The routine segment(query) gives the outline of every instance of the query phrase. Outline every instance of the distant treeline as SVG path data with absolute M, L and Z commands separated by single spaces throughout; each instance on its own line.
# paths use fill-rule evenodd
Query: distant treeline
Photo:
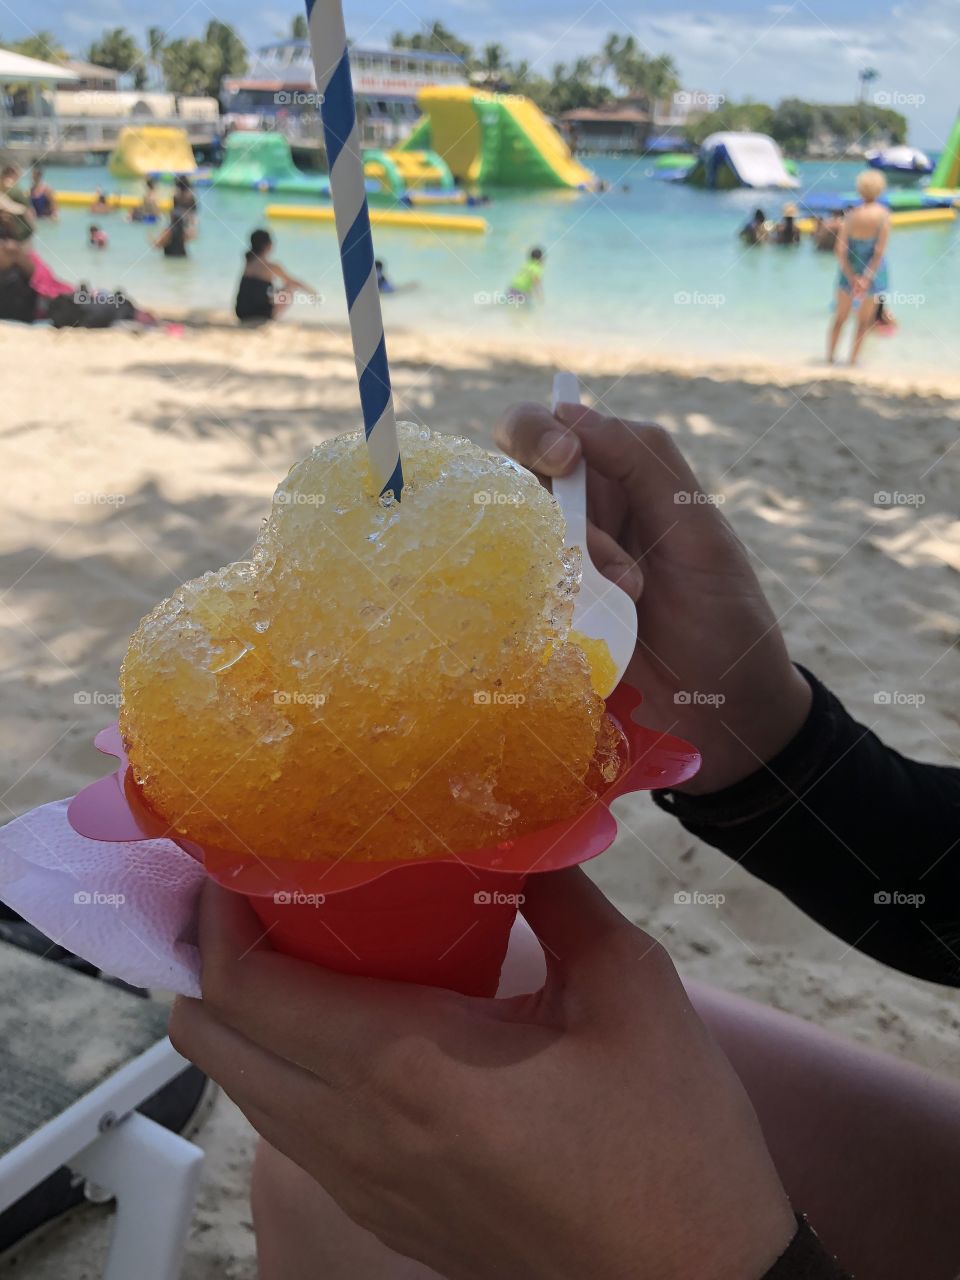
M 888 139 L 894 143 L 904 143 L 908 126 L 905 117 L 895 110 L 865 103 L 832 105 L 807 102 L 797 98 L 786 98 L 775 107 L 747 101 L 742 103 L 727 102 L 687 127 L 686 134 L 691 142 L 697 144 L 714 131 L 748 130 L 769 134 L 788 153 L 801 156 L 817 150 L 818 140 L 833 139 L 842 146 L 867 147 L 876 141 Z

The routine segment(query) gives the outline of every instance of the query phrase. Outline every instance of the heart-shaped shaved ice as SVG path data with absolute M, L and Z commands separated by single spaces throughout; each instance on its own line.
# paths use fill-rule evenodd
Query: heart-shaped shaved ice
M 121 730 L 143 799 L 178 834 L 208 847 L 265 858 L 387 859 L 445 855 L 494 843 L 571 816 L 585 808 L 618 767 L 617 743 L 582 650 L 568 638 L 580 553 L 564 549 L 564 521 L 555 501 L 530 473 L 465 441 L 404 425 L 400 434 L 406 484 L 401 502 L 381 501 L 372 488 L 362 434 L 346 434 L 315 449 L 280 485 L 250 558 L 187 583 L 144 618 L 129 645 L 121 675 Z

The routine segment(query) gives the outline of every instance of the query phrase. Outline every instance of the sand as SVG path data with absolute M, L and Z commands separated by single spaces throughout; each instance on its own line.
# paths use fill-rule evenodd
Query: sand
M 0 330 L 4 398 L 0 435 L 5 497 L 0 522 L 0 751 L 3 781 L 1 820 L 73 791 L 105 766 L 90 744 L 94 732 L 113 717 L 117 668 L 128 634 L 148 607 L 187 578 L 238 557 L 251 543 L 277 480 L 317 439 L 357 425 L 353 362 L 344 335 L 284 327 L 246 333 L 213 321 L 182 336 Z M 392 338 L 392 364 L 402 416 L 488 443 L 496 414 L 516 399 L 546 398 L 554 365 L 576 366 L 591 393 L 612 411 L 667 424 L 747 543 L 797 659 L 817 671 L 857 715 L 900 749 L 930 761 L 957 762 L 960 728 L 955 694 L 960 548 L 957 381 L 930 382 L 814 367 L 646 365 L 624 351 L 473 346 L 400 333 Z M 934 1069 L 960 1072 L 955 1004 L 945 990 L 900 976 L 850 951 L 767 888 L 698 843 L 644 798 L 623 803 L 621 838 L 594 868 L 598 879 L 623 910 L 666 942 L 684 973 L 742 992 Z M 244 1193 L 252 1135 L 234 1107 L 222 1100 L 204 1136 L 210 1157 L 184 1275 L 190 1280 L 254 1276 L 253 1245 Z M 102 1213 L 84 1226 L 72 1225 L 32 1253 L 24 1272 L 37 1280 L 82 1280 L 96 1275 L 106 1233 Z M 675 905 L 674 894 L 685 887 L 727 896 L 722 908 Z M 877 705 L 873 696 L 884 690 L 926 698 Z M 880 504 L 879 492 L 923 497 Z

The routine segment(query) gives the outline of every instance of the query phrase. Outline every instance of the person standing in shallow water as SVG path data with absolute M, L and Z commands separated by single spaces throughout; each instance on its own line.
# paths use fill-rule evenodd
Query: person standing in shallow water
M 833 363 L 842 331 L 852 312 L 857 311 L 857 322 L 850 358 L 851 366 L 857 363 L 865 337 L 875 322 L 878 297 L 887 293 L 889 288 L 886 254 L 890 224 L 889 210 L 879 202 L 887 184 L 884 175 L 869 168 L 858 176 L 856 186 L 863 203 L 846 211 L 838 232 L 835 252 L 839 263 L 834 318 L 828 336 L 827 362 Z

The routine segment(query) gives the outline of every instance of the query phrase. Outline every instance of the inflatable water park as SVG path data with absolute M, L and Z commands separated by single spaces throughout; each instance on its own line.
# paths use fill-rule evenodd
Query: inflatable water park
M 545 114 L 523 95 L 503 95 L 459 85 L 421 89 L 416 100 L 423 116 L 405 142 L 397 148 L 364 150 L 363 160 L 371 218 L 391 225 L 482 233 L 488 227 L 483 217 L 433 211 L 438 206 L 467 206 L 486 201 L 488 189 L 503 188 L 531 190 L 561 189 L 585 191 L 597 189 L 597 177 L 574 157 L 569 147 Z M 280 132 L 234 130 L 224 139 L 221 162 L 215 169 L 199 168 L 185 130 L 171 127 L 131 126 L 122 130 L 107 166 L 112 176 L 121 179 L 152 178 L 167 182 L 183 176 L 198 186 L 311 198 L 309 205 L 282 203 L 267 206 L 267 217 L 318 222 L 333 221 L 329 176 L 298 168 L 288 141 Z M 137 196 L 106 192 L 105 199 L 112 208 L 133 209 L 140 203 Z M 84 192 L 61 193 L 64 207 L 89 208 L 94 196 Z

